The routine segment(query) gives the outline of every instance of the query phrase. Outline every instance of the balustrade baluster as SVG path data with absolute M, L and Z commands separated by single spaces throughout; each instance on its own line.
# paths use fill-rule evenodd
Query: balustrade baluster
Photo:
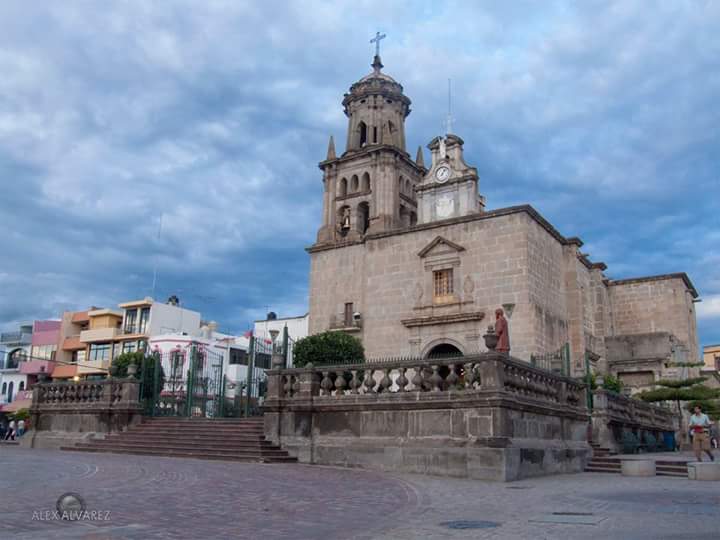
M 351 394 L 358 394 L 360 390 L 358 390 L 361 385 L 361 383 L 357 375 L 357 370 L 352 370 L 351 373 L 352 373 L 352 377 L 350 383 L 349 382 L 350 390 Z
M 423 382 L 422 366 L 413 366 L 414 374 L 411 381 L 413 385 L 415 391 L 420 391 L 420 392 L 424 390 L 423 386 Z
M 384 374 L 379 384 L 378 392 L 388 392 L 392 382 L 389 376 L 389 369 L 384 369 L 383 372 Z
M 464 389 L 470 390 L 474 388 L 475 376 L 475 372 L 473 363 L 467 363 L 463 365 L 464 369 Z
M 448 390 L 455 389 L 458 382 L 459 378 L 455 372 L 455 366 L 451 364 L 448 366 L 449 372 L 446 378 L 447 388 Z
M 406 387 L 409 382 L 405 375 L 407 368 L 399 368 L 399 374 L 395 382 L 398 387 L 398 392 L 404 392 Z
M 347 384 L 343 371 L 338 371 L 337 376 L 335 381 L 336 395 L 344 395 Z
M 331 395 L 333 387 L 333 383 L 330 377 L 330 371 L 322 371 L 323 377 L 320 386 L 324 394 L 322 395 Z
M 439 392 L 442 390 L 442 386 L 443 380 L 439 373 L 439 365 L 432 365 L 433 373 L 430 378 L 430 382 L 432 386 L 431 389 L 432 392 Z
M 366 393 L 372 393 L 376 383 L 373 376 L 374 370 L 372 369 L 366 369 L 365 374 L 364 385 L 366 389 Z

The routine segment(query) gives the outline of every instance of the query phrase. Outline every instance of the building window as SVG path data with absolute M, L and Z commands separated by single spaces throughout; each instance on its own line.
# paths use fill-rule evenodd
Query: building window
M 137 342 L 133 341 L 126 341 L 128 342 L 123 342 L 122 347 L 122 354 L 135 352 L 137 349 Z
M 138 333 L 145 334 L 147 330 L 150 314 L 150 307 L 146 307 L 141 309 L 138 329 Z
M 2 387 L 2 395 L 5 395 L 7 391 L 7 383 L 5 382 L 3 382 Z
M 128 334 L 132 334 L 136 333 L 137 327 L 137 309 L 133 309 L 131 310 L 127 310 L 125 315 L 125 319 L 124 332 Z
M 18 391 L 23 391 L 24 389 L 24 381 L 20 381 Z
M 437 270 L 433 272 L 433 298 L 434 302 L 441 303 L 451 301 L 453 298 L 453 269 Z
M 271 355 L 266 353 L 256 353 L 255 358 L 255 367 L 263 369 L 270 369 L 271 365 Z
M 86 351 L 84 350 L 80 350 L 76 351 L 73 351 L 71 361 L 73 363 L 84 362 L 86 358 Z
M 96 344 L 90 344 L 90 361 L 98 361 L 105 362 L 110 359 L 111 349 L 111 343 L 100 343 Z
M 344 327 L 348 327 L 352 326 L 353 320 L 353 303 L 345 303 L 344 312 Z
M 32 347 L 31 355 L 33 360 L 54 360 L 55 354 L 57 347 L 56 345 L 43 345 L 41 346 L 36 346 Z
M 230 349 L 230 355 L 229 364 L 234 365 L 248 365 L 248 356 L 246 351 L 239 349 Z

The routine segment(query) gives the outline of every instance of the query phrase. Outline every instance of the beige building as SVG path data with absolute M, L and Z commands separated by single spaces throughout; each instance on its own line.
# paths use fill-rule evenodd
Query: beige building
M 706 368 L 713 369 L 720 372 L 720 344 L 717 345 L 710 345 L 703 347 L 703 361 Z
M 121 354 L 145 349 L 149 338 L 156 335 L 171 333 L 199 336 L 200 328 L 200 313 L 180 307 L 174 300 L 164 304 L 147 297 L 143 299 L 119 304 L 120 309 L 94 308 L 84 312 L 67 312 L 63 314 L 60 332 L 60 340 L 57 357 L 58 362 L 52 374 L 54 379 L 64 379 L 77 377 L 102 377 L 106 376 L 112 360 Z
M 405 119 L 410 111 L 410 102 L 399 83 L 383 72 L 379 56 L 374 57 L 373 72 L 352 85 L 342 102 L 348 121 L 346 150 L 338 157 L 331 137 L 326 160 L 318 164 L 323 172 L 323 216 L 316 243 L 307 249 L 311 257 L 309 328 L 310 334 L 337 328 L 354 334 L 363 341 L 368 357 L 427 354 L 456 351 L 467 353 L 484 349 L 482 336 L 493 321 L 495 308 L 504 307 L 509 317 L 512 354 L 520 358 L 557 351 L 569 344 L 573 373 L 584 373 L 586 358 L 606 369 L 606 337 L 667 332 L 690 359 L 698 357 L 694 301 L 699 296 L 685 273 L 617 280 L 607 279 L 605 263 L 592 261 L 581 250 L 583 243 L 578 237 L 565 237 L 529 205 L 488 210 L 479 191 L 478 171 L 464 162 L 462 138 L 451 134 L 430 141 L 431 163 L 425 166 L 422 148 L 413 161 L 405 148 Z

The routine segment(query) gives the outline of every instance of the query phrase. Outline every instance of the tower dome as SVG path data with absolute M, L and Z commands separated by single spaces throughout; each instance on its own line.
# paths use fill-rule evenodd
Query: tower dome
M 353 84 L 345 95 L 342 104 L 346 115 L 349 119 L 346 152 L 357 151 L 369 145 L 390 145 L 405 151 L 404 121 L 410 112 L 411 101 L 403 92 L 403 87 L 390 76 L 382 72 L 383 65 L 379 55 L 375 55 L 372 67 L 373 71 Z

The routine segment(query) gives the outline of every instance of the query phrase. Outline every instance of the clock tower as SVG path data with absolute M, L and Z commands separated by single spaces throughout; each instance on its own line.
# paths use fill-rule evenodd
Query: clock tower
M 317 235 L 317 245 L 331 245 L 362 242 L 366 235 L 410 227 L 417 223 L 417 202 L 415 189 L 426 172 L 422 162 L 422 154 L 418 148 L 418 157 L 414 162 L 406 151 L 405 120 L 409 114 L 411 101 L 403 92 L 403 87 L 390 76 L 382 72 L 383 65 L 377 49 L 372 65 L 373 71 L 353 84 L 345 95 L 342 104 L 348 120 L 345 152 L 337 156 L 334 141 L 331 136 L 326 159 L 318 165 L 323 172 L 323 221 Z
M 437 137 L 428 144 L 432 157 L 432 165 L 416 188 L 419 217 L 417 222 L 425 223 L 480 213 L 484 211 L 484 198 L 478 194 L 478 178 L 477 169 L 466 164 L 463 157 L 463 140 L 455 135 L 449 134 L 444 137 Z

